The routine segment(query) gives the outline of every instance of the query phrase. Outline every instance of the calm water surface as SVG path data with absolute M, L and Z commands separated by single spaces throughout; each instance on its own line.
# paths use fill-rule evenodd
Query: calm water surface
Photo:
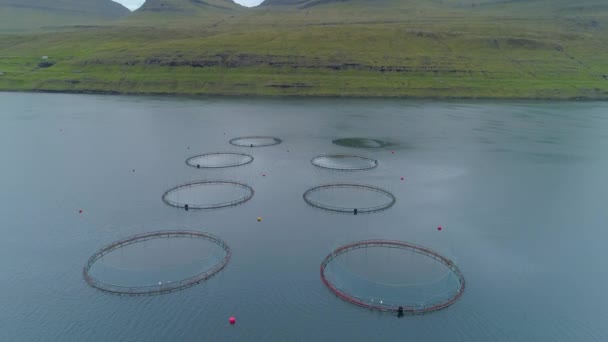
M 321 100 L 201 98 L 197 99 L 0 93 L 0 320 L 0 341 L 238 341 L 390 341 L 608 341 L 608 273 L 606 269 L 608 228 L 608 103 L 476 102 L 442 102 L 394 100 Z M 459 303 L 441 312 L 401 319 L 361 309 L 335 298 L 319 280 L 319 264 L 330 251 L 343 244 L 369 238 L 405 240 L 431 247 L 455 261 L 467 279 L 467 288 Z M 205 283 L 177 293 L 151 297 L 121 297 L 100 293 L 82 280 L 82 265 L 95 250 L 115 240 L 146 231 L 184 228 L 210 232 L 224 238 L 234 252 L 227 269 Z M 398 198 L 395 206 L 381 213 L 358 216 L 335 214 L 310 207 L 301 199 L 307 188 L 333 182 L 358 182 L 386 188 Z M 183 211 L 163 204 L 161 194 L 175 185 L 203 179 L 229 179 L 247 183 L 257 191 L 251 201 L 237 207 L 208 211 Z M 235 169 L 201 170 L 185 165 L 186 158 L 206 152 L 242 152 L 254 155 L 255 162 Z M 368 171 L 342 172 L 313 167 L 309 160 L 321 154 L 354 154 L 379 160 L 379 167 Z M 236 136 L 277 136 L 285 141 L 280 145 L 263 148 L 235 147 L 227 142 Z M 359 149 L 331 144 L 337 138 L 368 137 L 392 143 L 379 149 Z M 227 324 L 233 314 L 237 319 L 237 326 Z

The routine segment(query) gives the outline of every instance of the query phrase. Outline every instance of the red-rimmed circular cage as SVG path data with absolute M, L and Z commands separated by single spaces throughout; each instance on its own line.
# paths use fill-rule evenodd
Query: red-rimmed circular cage
M 386 240 L 365 240 L 345 245 L 338 248 L 329 254 L 322 262 L 320 268 L 320 275 L 321 279 L 327 288 L 337 296 L 346 301 L 364 308 L 386 312 L 398 312 L 399 308 L 402 308 L 404 313 L 409 314 L 423 314 L 443 309 L 455 303 L 462 295 L 465 289 L 465 280 L 463 275 L 457 266 L 449 259 L 434 251 L 429 248 L 406 242 Z M 459 283 L 459 287 L 452 296 L 445 300 L 440 302 L 415 306 L 410 305 L 390 304 L 383 304 L 376 302 L 367 302 L 340 289 L 327 279 L 325 272 L 327 265 L 338 256 L 353 250 L 363 248 L 368 248 L 370 247 L 397 248 L 410 250 L 434 259 L 440 262 L 448 268 L 456 275 Z

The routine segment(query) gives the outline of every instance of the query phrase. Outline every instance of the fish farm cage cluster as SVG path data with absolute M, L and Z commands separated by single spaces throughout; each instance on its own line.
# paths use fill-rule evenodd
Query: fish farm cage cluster
M 409 242 L 386 240 L 366 240 L 347 244 L 336 249 L 326 256 L 320 267 L 321 280 L 328 290 L 342 300 L 369 309 L 384 312 L 396 312 L 400 317 L 404 314 L 423 314 L 443 309 L 453 304 L 463 295 L 465 288 L 465 278 L 453 261 L 430 249 Z M 104 292 L 121 295 L 149 295 L 167 293 L 187 288 L 205 281 L 212 277 L 225 268 L 233 253 L 223 240 L 211 234 L 197 231 L 180 230 L 178 231 L 159 231 L 135 235 L 112 243 L 100 249 L 89 258 L 83 269 L 84 280 L 91 286 Z M 418 301 L 416 305 L 404 303 L 377 301 L 349 291 L 336 284 L 327 274 L 329 266 L 339 257 L 355 250 L 370 248 L 397 249 L 408 251 L 431 259 L 449 270 L 450 281 L 455 281 L 456 287 L 449 292 L 449 296 L 440 300 Z M 91 275 L 91 268 L 105 255 L 130 245 L 153 239 L 175 238 L 178 237 L 200 238 L 220 246 L 224 252 L 223 258 L 217 263 L 203 272 L 182 280 L 143 286 L 123 286 L 107 283 Z M 396 204 L 396 197 L 390 192 L 377 186 L 349 183 L 333 183 L 310 188 L 303 195 L 304 201 L 312 207 L 332 212 L 353 214 L 376 213 L 390 208 Z M 254 194 L 253 188 L 246 184 L 231 180 L 203 180 L 180 185 L 166 191 L 162 196 L 162 201 L 167 205 L 187 210 L 194 209 L 215 209 L 235 206 L 251 200 Z M 375 169 L 379 165 L 376 159 L 346 154 L 316 156 L 310 161 L 314 165 L 327 170 L 350 171 Z M 218 169 L 245 165 L 254 162 L 254 157 L 248 154 L 216 152 L 197 155 L 186 160 L 186 165 L 200 169 Z M 235 188 L 243 193 L 233 200 L 214 203 L 193 203 L 193 197 L 200 191 L 204 192 L 214 186 L 223 186 Z M 334 139 L 333 144 L 345 147 L 369 149 L 389 147 L 391 143 L 375 139 L 359 138 Z M 240 147 L 263 147 L 281 144 L 282 140 L 274 137 L 260 136 L 252 136 L 230 139 L 229 144 Z M 356 206 L 336 205 L 337 200 L 358 198 L 365 198 Z
M 100 249 L 89 258 L 83 270 L 83 275 L 86 282 L 91 286 L 105 292 L 121 295 L 152 295 L 173 292 L 187 288 L 208 280 L 222 270 L 228 263 L 232 255 L 231 248 L 221 239 L 211 234 L 197 231 L 158 231 L 135 235 L 114 242 Z M 168 239 L 171 238 L 193 238 L 204 239 L 221 247 L 225 254 L 221 260 L 210 268 L 203 272 L 179 281 L 162 283 L 157 285 L 127 286 L 123 286 L 107 283 L 96 278 L 91 275 L 91 269 L 96 263 L 100 259 L 107 254 L 133 244 L 142 243 L 149 240 L 156 239 Z

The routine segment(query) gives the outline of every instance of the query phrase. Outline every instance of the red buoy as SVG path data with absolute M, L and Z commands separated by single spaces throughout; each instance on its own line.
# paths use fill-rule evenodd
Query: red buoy
M 402 182 L 404 179 L 404 177 L 401 177 Z
M 229 323 L 232 325 L 234 325 L 236 322 L 236 318 L 234 317 L 230 317 L 229 319 Z
M 80 211 L 79 209 L 79 213 L 82 214 L 83 212 L 82 208 Z
M 266 177 L 266 174 L 262 174 L 263 177 Z
M 441 231 L 443 229 L 442 226 L 438 226 L 437 229 L 439 231 Z

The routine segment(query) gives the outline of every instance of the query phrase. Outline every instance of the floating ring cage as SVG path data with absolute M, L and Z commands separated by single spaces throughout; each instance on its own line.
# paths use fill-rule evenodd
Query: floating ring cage
M 211 181 L 201 181 L 189 183 L 177 186 L 165 192 L 161 199 L 167 204 L 174 207 L 188 209 L 217 209 L 227 207 L 235 206 L 246 202 L 252 198 L 254 194 L 254 189 L 245 184 L 234 181 L 213 180 Z M 205 194 L 205 188 L 207 188 L 208 196 L 215 197 L 220 197 L 216 189 L 221 187 L 225 188 L 224 192 L 239 192 L 234 194 L 230 194 L 232 197 L 204 203 L 195 197 L 201 193 Z M 222 195 L 221 197 L 227 197 L 226 195 Z
M 91 286 L 105 292 L 121 295 L 152 295 L 172 292 L 180 290 L 196 285 L 209 279 L 221 271 L 228 263 L 232 255 L 231 250 L 223 240 L 211 234 L 197 231 L 157 231 L 132 236 L 114 242 L 96 251 L 88 260 L 83 269 L 83 276 L 86 282 Z M 174 282 L 169 282 L 156 285 L 128 286 L 124 286 L 107 283 L 93 277 L 90 272 L 95 263 L 105 255 L 121 248 L 131 245 L 155 239 L 165 239 L 167 238 L 197 238 L 209 241 L 217 245 L 222 248 L 225 254 L 223 258 L 217 263 L 205 271 L 185 279 Z
M 241 137 L 232 139 L 228 142 L 234 146 L 251 147 L 263 147 L 277 145 L 282 143 L 281 139 L 275 137 L 259 136 L 253 136 L 249 137 Z
M 350 303 L 369 309 L 387 312 L 393 312 L 398 313 L 400 308 L 402 309 L 404 314 L 423 314 L 443 309 L 455 303 L 462 295 L 465 289 L 465 278 L 459 269 L 451 260 L 428 248 L 406 242 L 382 240 L 366 240 L 345 245 L 336 249 L 327 256 L 320 265 L 320 276 L 322 281 L 328 289 L 338 297 Z M 440 263 L 448 269 L 450 274 L 457 283 L 453 291 L 450 291 L 448 296 L 426 302 L 418 303 L 414 305 L 406 303 L 392 302 L 385 302 L 371 298 L 365 298 L 349 292 L 345 289 L 339 286 L 330 280 L 327 273 L 328 266 L 340 256 L 358 249 L 366 249 L 369 248 L 375 248 L 398 249 L 409 251 L 431 259 Z
M 303 195 L 303 199 L 310 205 L 314 207 L 330 211 L 342 213 L 372 213 L 382 211 L 390 208 L 396 203 L 396 199 L 393 194 L 381 188 L 369 185 L 340 183 L 317 186 L 308 190 Z M 348 206 L 340 204 L 348 201 L 357 200 L 361 198 L 361 201 Z M 324 193 L 329 193 L 331 195 L 323 196 Z
M 358 148 L 382 148 L 387 147 L 392 145 L 390 142 L 377 139 L 365 138 L 339 138 L 341 139 L 336 139 L 332 141 L 335 144 L 340 146 Z
M 207 154 L 198 155 L 187 159 L 186 162 L 187 165 L 197 168 L 224 168 L 240 166 L 245 165 L 251 163 L 254 159 L 254 157 L 250 155 L 241 153 L 205 153 Z
M 378 161 L 373 159 L 352 155 L 346 155 L 339 154 L 335 155 L 327 155 L 315 157 L 311 161 L 312 164 L 319 167 L 329 169 L 345 171 L 352 171 L 365 170 L 372 169 L 378 166 Z

